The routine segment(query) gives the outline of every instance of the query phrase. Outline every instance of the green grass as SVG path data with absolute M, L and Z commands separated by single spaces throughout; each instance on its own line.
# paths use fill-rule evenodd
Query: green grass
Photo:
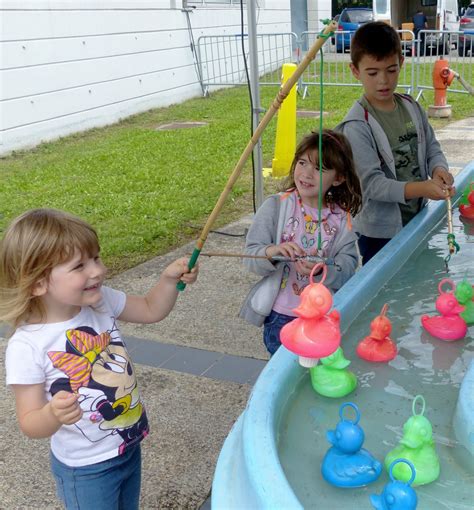
M 82 217 L 96 227 L 99 233 L 104 260 L 114 274 L 197 237 L 249 139 L 249 104 L 246 87 L 217 91 L 208 98 L 199 98 L 166 108 L 158 109 L 131 117 L 113 126 L 92 130 L 38 146 L 34 150 L 17 152 L 0 160 L 0 231 L 13 218 L 25 210 L 35 207 L 52 207 L 67 210 Z M 232 192 L 215 226 L 222 225 L 252 210 L 252 182 L 249 162 Z M 361 89 L 326 87 L 325 92 L 325 127 L 332 127 L 340 122 L 354 101 L 361 94 Z M 450 95 L 449 100 L 453 107 L 453 120 L 474 114 L 474 97 Z M 274 148 L 276 116 L 269 125 L 262 138 L 265 166 L 270 166 Z M 209 124 L 204 127 L 156 132 L 156 126 L 173 121 L 204 121 Z M 305 100 L 298 98 L 298 109 L 319 111 L 319 89 L 315 86 Z M 317 118 L 299 118 L 297 122 L 297 137 L 319 127 Z M 261 105 L 268 108 L 277 92 L 277 87 L 265 87 L 261 93 Z M 274 190 L 276 183 L 270 179 L 265 183 L 267 192 Z M 425 93 L 427 104 L 432 104 L 430 93 Z

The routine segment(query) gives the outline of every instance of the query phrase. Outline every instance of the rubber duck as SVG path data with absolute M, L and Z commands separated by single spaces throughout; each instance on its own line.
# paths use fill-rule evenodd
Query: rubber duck
M 460 305 L 464 306 L 464 311 L 460 313 L 460 315 L 466 323 L 468 325 L 474 325 L 474 287 L 465 279 L 457 284 L 454 294 L 457 300 Z
M 319 394 L 327 397 L 336 398 L 345 396 L 352 392 L 357 387 L 357 377 L 351 372 L 345 368 L 352 363 L 345 358 L 342 348 L 340 346 L 334 353 L 327 357 L 321 358 L 320 365 L 310 368 L 311 383 L 314 390 Z
M 474 219 L 474 182 L 471 182 L 469 186 L 467 186 L 463 192 L 460 202 L 459 207 L 460 214 L 465 217 L 470 219 Z
M 452 280 L 448 279 L 442 279 L 438 286 L 438 289 L 440 294 L 436 300 L 435 305 L 441 315 L 430 317 L 426 315 L 421 316 L 421 322 L 423 327 L 433 336 L 442 340 L 449 341 L 457 340 L 463 338 L 467 332 L 467 324 L 459 314 L 464 311 L 464 307 L 460 306 L 454 294 L 454 284 Z M 445 283 L 451 287 L 451 291 L 443 292 L 442 288 Z
M 373 506 L 376 510 L 415 510 L 418 502 L 417 494 L 411 485 L 415 478 L 416 472 L 415 468 L 411 462 L 405 459 L 397 459 L 391 463 L 389 470 L 389 475 L 392 481 L 385 485 L 381 495 L 371 495 L 370 499 Z M 395 479 L 393 475 L 393 467 L 399 463 L 404 463 L 408 465 L 412 471 L 412 475 L 409 481 L 406 483 Z
M 395 358 L 397 354 L 397 349 L 396 345 L 389 337 L 392 327 L 390 320 L 385 316 L 388 309 L 388 304 L 385 304 L 382 309 L 380 315 L 373 319 L 370 325 L 371 333 L 361 341 L 356 348 L 356 352 L 359 357 L 370 362 L 388 362 Z
M 302 291 L 300 305 L 293 310 L 297 318 L 287 324 L 281 329 L 280 336 L 281 343 L 289 350 L 299 356 L 299 362 L 301 366 L 308 368 L 316 366 L 320 358 L 329 356 L 339 347 L 341 337 L 339 312 L 335 310 L 329 312 L 333 302 L 331 292 L 323 285 L 327 272 L 327 266 L 320 263 L 315 265 L 310 274 L 310 284 Z M 323 274 L 320 283 L 313 283 L 314 272 L 322 268 Z
M 434 481 L 439 477 L 440 471 L 440 463 L 436 452 L 432 435 L 432 426 L 429 420 L 423 416 L 425 408 L 425 400 L 421 395 L 417 395 L 414 400 L 412 407 L 413 415 L 405 423 L 403 427 L 403 435 L 399 445 L 389 452 L 386 457 L 384 463 L 386 469 L 389 470 L 393 461 L 401 458 L 409 460 L 414 465 L 416 473 L 413 483 L 415 486 L 427 484 Z M 393 470 L 395 477 L 399 480 L 406 482 L 411 478 L 412 474 L 409 468 L 403 465 L 397 465 Z M 422 401 L 422 409 L 420 414 L 416 414 L 416 402 Z
M 340 406 L 339 414 L 341 419 L 336 428 L 327 432 L 327 439 L 333 446 L 326 452 L 321 468 L 323 478 L 329 483 L 338 487 L 349 488 L 362 487 L 376 480 L 381 475 L 382 464 L 377 460 L 366 450 L 362 447 L 365 437 L 363 430 L 358 424 L 360 417 L 359 408 L 353 402 L 346 402 Z M 343 412 L 345 407 L 352 407 L 356 414 L 356 421 L 344 420 Z

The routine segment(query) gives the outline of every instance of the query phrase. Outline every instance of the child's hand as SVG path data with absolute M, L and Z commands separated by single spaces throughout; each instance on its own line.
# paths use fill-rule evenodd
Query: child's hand
M 276 245 L 271 245 L 267 247 L 265 252 L 267 257 L 272 257 L 276 255 L 281 255 L 289 258 L 293 260 L 299 256 L 305 256 L 306 252 L 297 244 L 293 242 L 286 242 Z
M 446 184 L 442 183 L 437 179 L 430 179 L 425 181 L 420 181 L 410 182 L 405 185 L 405 198 L 407 199 L 419 198 L 421 197 L 433 200 L 444 200 L 449 196 L 453 196 L 455 193 L 455 187 L 448 188 Z
M 445 168 L 441 167 L 435 167 L 432 174 L 432 180 L 439 182 L 439 184 L 447 189 L 451 189 L 454 182 L 454 178 L 451 173 L 448 172 Z
M 453 196 L 455 192 L 454 188 L 449 187 L 438 179 L 432 179 L 424 182 L 424 197 L 433 200 L 444 200 L 449 196 Z
M 81 419 L 83 412 L 78 402 L 78 395 L 64 391 L 60 391 L 55 394 L 50 402 L 51 411 L 56 419 L 63 425 L 70 425 L 75 423 Z
M 195 282 L 197 278 L 199 271 L 199 266 L 197 265 L 190 270 L 188 266 L 189 259 L 183 257 L 173 262 L 163 271 L 162 276 L 178 281 L 179 280 L 183 281 L 186 284 L 191 284 Z

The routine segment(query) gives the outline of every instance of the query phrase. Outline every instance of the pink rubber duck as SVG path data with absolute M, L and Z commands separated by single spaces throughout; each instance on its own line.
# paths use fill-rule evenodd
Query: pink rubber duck
M 336 351 L 340 344 L 341 335 L 340 330 L 340 316 L 337 310 L 329 311 L 333 302 L 331 293 L 323 284 L 328 270 L 324 264 L 318 264 L 312 269 L 309 282 L 313 282 L 313 273 L 323 267 L 323 274 L 320 283 L 310 283 L 301 294 L 301 304 L 293 310 L 298 317 L 284 326 L 280 333 L 280 340 L 287 349 L 298 355 L 301 366 L 308 368 L 317 365 L 319 359 L 330 355 Z
M 457 340 L 463 338 L 467 332 L 467 325 L 459 314 L 464 311 L 464 307 L 459 304 L 454 294 L 455 285 L 453 281 L 449 279 L 442 279 L 438 286 L 438 289 L 440 294 L 436 300 L 435 307 L 442 315 L 430 317 L 424 314 L 421 318 L 422 326 L 433 336 L 442 340 L 449 341 Z M 442 288 L 445 283 L 451 287 L 451 291 L 443 292 Z
M 397 354 L 397 348 L 395 344 L 389 337 L 392 327 L 390 320 L 385 316 L 388 309 L 388 304 L 385 304 L 382 309 L 380 315 L 373 319 L 370 325 L 371 330 L 370 334 L 361 341 L 356 348 L 356 352 L 359 357 L 370 362 L 387 362 L 395 358 Z

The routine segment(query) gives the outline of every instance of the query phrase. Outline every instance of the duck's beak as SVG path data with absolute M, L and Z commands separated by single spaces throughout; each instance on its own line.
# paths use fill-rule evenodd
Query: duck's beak
M 317 309 L 307 299 L 304 303 L 303 300 L 298 307 L 292 310 L 296 315 L 304 319 L 308 319 L 317 318 L 322 316 L 321 312 Z
M 338 369 L 343 369 L 350 365 L 351 362 L 348 360 L 344 358 L 333 363 L 332 366 L 333 368 Z
M 461 305 L 457 304 L 458 305 L 455 305 L 451 311 L 458 314 L 464 311 L 465 309 L 465 307 Z
M 383 501 L 381 497 L 381 496 L 372 494 L 374 495 L 370 495 L 370 500 L 373 506 L 376 510 L 385 510 L 384 508 Z
M 423 441 L 416 432 L 416 431 L 411 430 L 407 432 L 406 432 L 400 441 L 401 444 L 409 448 L 417 448 L 423 444 Z
M 328 442 L 332 444 L 333 445 L 337 444 L 336 443 L 335 431 L 331 430 L 327 431 L 326 435 Z

